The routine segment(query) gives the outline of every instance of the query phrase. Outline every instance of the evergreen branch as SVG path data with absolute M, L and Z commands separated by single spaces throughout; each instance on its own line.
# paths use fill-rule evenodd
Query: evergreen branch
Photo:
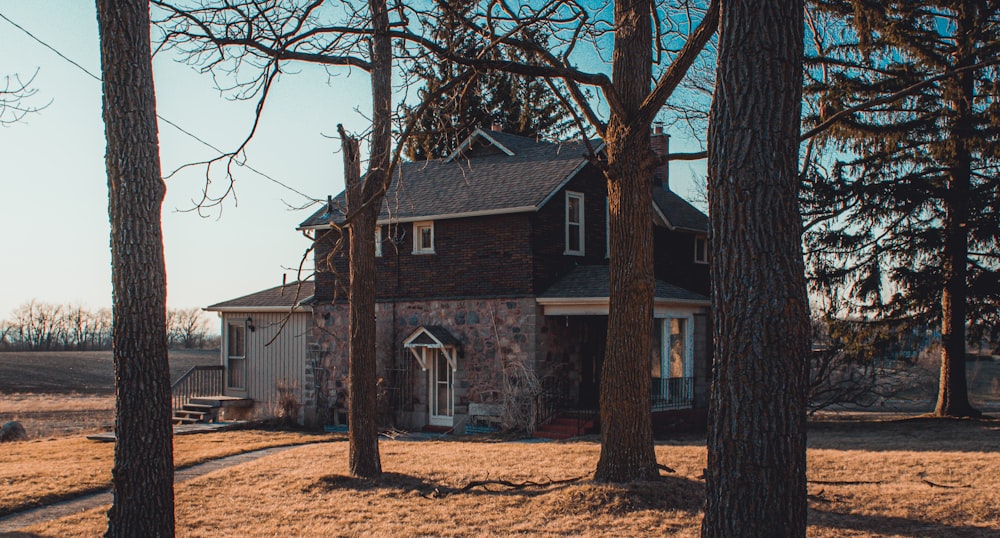
M 840 119 L 857 112 L 868 110 L 882 104 L 887 104 L 915 93 L 941 80 L 961 74 L 965 72 L 972 71 L 992 66 L 1000 65 L 1000 57 L 994 59 L 951 70 L 918 82 L 891 94 L 865 102 L 860 104 L 837 112 L 812 129 L 800 136 L 800 141 L 809 139 L 827 130 L 837 123 Z

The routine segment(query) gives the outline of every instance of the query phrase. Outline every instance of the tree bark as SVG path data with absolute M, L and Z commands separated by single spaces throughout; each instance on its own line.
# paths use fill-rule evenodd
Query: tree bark
M 347 137 L 340 127 L 344 148 L 346 191 L 349 212 L 355 214 L 350 223 L 349 246 L 350 281 L 349 288 L 350 317 L 349 416 L 350 425 L 349 444 L 349 468 L 352 475 L 362 478 L 378 478 L 381 474 L 377 425 L 377 382 L 375 290 L 376 270 L 374 232 L 384 193 L 391 178 L 389 173 L 391 138 L 391 78 L 392 60 L 388 13 L 385 0 L 370 0 L 369 5 L 374 33 L 371 39 L 371 86 L 373 102 L 372 133 L 368 170 L 362 183 L 360 176 L 360 160 L 357 142 Z
M 107 537 L 174 536 L 174 516 L 171 396 L 166 334 L 166 284 L 161 225 L 161 207 L 166 188 L 160 172 L 155 96 L 151 65 L 149 5 L 145 0 L 97 0 L 97 8 L 101 45 L 104 120 L 107 143 L 106 164 L 109 188 L 113 293 L 113 352 L 115 368 L 116 403 L 114 464 L 112 471 L 113 503 L 108 513 Z
M 349 212 L 361 207 L 350 224 L 349 237 L 349 329 L 350 333 L 349 354 L 349 470 L 352 475 L 362 478 L 377 478 L 381 473 L 376 424 L 377 395 L 376 388 L 377 381 L 375 348 L 376 338 L 374 233 L 378 206 L 363 207 L 359 146 L 357 140 L 347 135 L 342 126 L 338 126 L 341 136 L 345 175 L 345 190 Z
M 955 114 L 949 149 L 953 151 L 948 173 L 948 182 L 946 195 L 945 236 L 942 268 L 944 283 L 941 300 L 942 310 L 942 343 L 939 391 L 935 411 L 936 416 L 966 417 L 982 415 L 969 403 L 965 368 L 966 348 L 967 280 L 969 232 L 969 198 L 971 191 L 972 155 L 966 141 L 973 139 L 972 104 L 974 93 L 973 73 L 963 72 L 945 85 L 948 99 Z M 975 9 L 971 4 L 958 12 L 956 37 L 960 42 L 957 53 L 958 69 L 975 63 L 974 39 L 968 35 L 974 30 Z
M 711 270 L 715 359 L 710 407 L 705 514 L 701 531 L 704 537 L 806 536 L 806 394 L 809 338 L 808 313 L 801 245 L 797 164 L 802 82 L 803 0 L 735 0 L 723 4 L 716 89 L 711 110 L 708 149 Z
M 601 375 L 600 413 L 601 417 L 601 452 L 594 478 L 598 481 L 623 482 L 655 478 L 658 474 L 653 443 L 651 416 L 651 397 L 649 389 L 654 287 L 652 249 L 652 174 L 654 169 L 648 125 L 630 127 L 650 92 L 651 68 L 651 3 L 647 1 L 617 1 L 615 5 L 615 47 L 612 59 L 612 77 L 621 102 L 622 114 L 612 114 L 605 136 L 606 142 L 610 246 L 610 296 L 606 355 Z

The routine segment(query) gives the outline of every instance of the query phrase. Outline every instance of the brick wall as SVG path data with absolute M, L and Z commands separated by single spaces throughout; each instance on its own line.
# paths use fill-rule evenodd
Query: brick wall
M 659 227 L 655 227 L 654 232 L 654 240 L 657 247 L 654 253 L 654 270 L 656 278 L 683 288 L 692 291 L 708 296 L 710 292 L 710 280 L 708 264 L 694 262 L 695 246 L 695 234 L 690 232 L 674 231 Z
M 376 295 L 378 299 L 411 299 L 453 297 L 523 296 L 532 293 L 530 244 L 525 239 L 531 235 L 531 213 L 521 213 L 470 218 L 439 220 L 434 222 L 434 254 L 418 254 L 413 252 L 413 223 L 401 223 L 382 227 L 382 255 L 377 260 Z M 346 298 L 348 263 L 346 238 L 338 253 L 331 254 L 340 235 L 332 230 L 319 233 L 316 246 L 317 282 L 317 298 L 326 301 L 334 299 L 334 289 L 339 289 L 337 299 Z
M 533 286 L 536 293 L 541 293 L 577 265 L 606 265 L 606 209 L 607 189 L 605 180 L 593 167 L 587 167 L 551 198 L 547 204 L 534 214 L 531 238 L 534 253 Z M 585 256 L 565 255 L 565 231 L 566 191 L 584 193 Z

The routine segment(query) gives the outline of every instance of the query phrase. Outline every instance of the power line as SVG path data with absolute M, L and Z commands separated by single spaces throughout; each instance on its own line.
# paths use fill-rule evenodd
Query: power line
M 29 31 L 0 12 L 0 17 L 38 43 L 98 82 L 103 82 L 102 78 L 70 58 Z M 226 155 L 227 153 L 193 133 L 157 113 L 157 118 L 171 126 L 190 138 L 213 150 L 221 156 Z M 306 199 L 314 202 L 318 200 L 261 171 L 254 168 L 244 161 L 238 165 L 249 170 L 270 181 Z

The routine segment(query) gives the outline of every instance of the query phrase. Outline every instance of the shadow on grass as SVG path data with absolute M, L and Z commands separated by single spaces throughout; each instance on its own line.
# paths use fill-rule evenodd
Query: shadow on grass
M 329 475 L 321 477 L 305 489 L 310 492 L 329 492 L 337 490 L 352 490 L 356 492 L 391 492 L 419 495 L 426 498 L 439 499 L 459 495 L 533 497 L 552 495 L 550 505 L 551 510 L 578 513 L 597 512 L 617 515 L 646 510 L 680 510 L 693 513 L 700 510 L 704 496 L 704 486 L 702 482 L 674 476 L 662 476 L 659 480 L 635 482 L 624 484 L 599 484 L 584 477 L 554 481 L 510 481 L 502 479 L 489 479 L 473 481 L 460 486 L 437 483 L 422 477 L 396 473 L 383 473 L 379 479 L 369 480 L 342 475 Z
M 880 421 L 828 421 L 810 422 L 808 434 L 809 449 L 862 450 L 875 452 L 888 451 L 912 451 L 916 452 L 931 451 L 970 452 L 992 451 L 1000 444 L 1000 419 L 987 417 L 976 419 L 963 419 L 918 416 L 901 419 Z
M 955 538 L 967 538 L 996 537 L 1000 531 L 994 527 L 980 527 L 968 525 L 958 526 L 935 522 L 930 522 L 898 517 L 854 514 L 847 514 L 810 508 L 808 524 L 823 528 L 849 530 L 878 535 L 886 535 L 917 538 L 936 536 Z

